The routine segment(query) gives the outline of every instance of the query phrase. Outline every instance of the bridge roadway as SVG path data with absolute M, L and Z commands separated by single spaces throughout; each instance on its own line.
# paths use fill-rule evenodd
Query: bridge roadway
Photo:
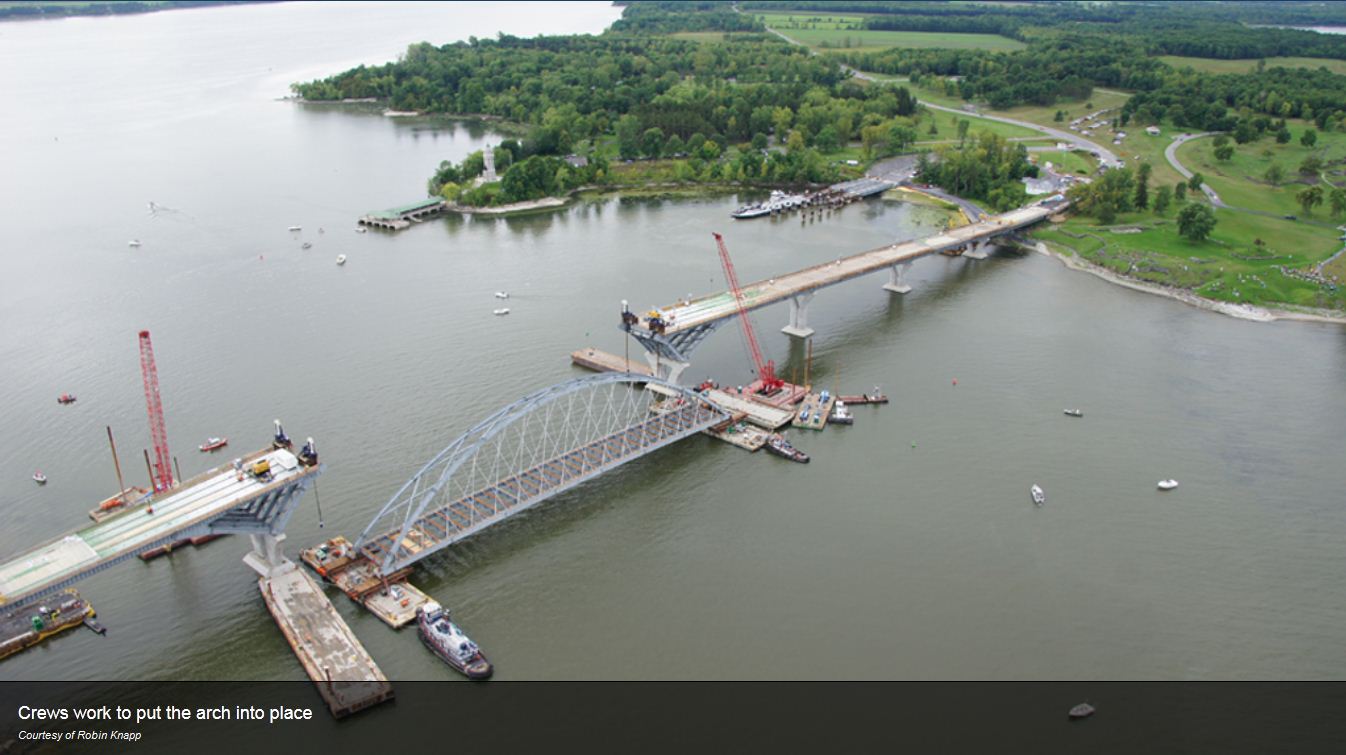
M 967 246 L 1032 225 L 1065 208 L 1065 201 L 1048 206 L 1041 203 L 1018 209 L 929 237 L 900 242 L 744 286 L 742 290 L 746 308 L 752 310 L 770 305 L 792 297 L 930 255 Z M 734 296 L 726 291 L 658 309 L 667 323 L 663 335 L 670 336 L 737 315 L 738 311 Z M 648 325 L 643 321 L 638 327 L 648 332 Z
M 286 516 L 290 497 L 301 482 L 321 468 L 302 466 L 294 454 L 284 449 L 267 449 L 244 457 L 250 463 L 266 458 L 271 463 L 272 479 L 264 482 L 246 474 L 240 482 L 231 464 L 218 467 L 194 478 L 170 492 L 133 507 L 119 515 L 52 540 L 0 561 L 0 605 L 48 594 L 145 551 L 177 541 L 186 536 L 217 531 L 241 531 L 233 528 L 210 528 L 211 522 L 226 516 L 259 523 L 251 529 L 272 527 L 276 516 Z
M 663 403 L 649 418 L 562 454 L 425 514 L 404 526 L 375 537 L 365 538 L 358 545 L 360 552 L 381 567 L 381 573 L 387 575 L 561 492 L 653 450 L 699 432 L 727 419 L 728 415 L 708 404 L 680 398 L 672 398 Z

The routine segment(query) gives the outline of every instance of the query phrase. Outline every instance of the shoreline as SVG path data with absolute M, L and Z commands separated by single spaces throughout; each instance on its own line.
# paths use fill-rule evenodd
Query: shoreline
M 1267 308 L 1246 304 L 1234 304 L 1205 298 L 1188 291 L 1127 277 L 1095 264 L 1073 253 L 1066 254 L 1051 248 L 1046 242 L 1038 241 L 1033 248 L 1037 253 L 1056 258 L 1064 265 L 1073 270 L 1089 273 L 1110 283 L 1141 292 L 1173 299 L 1194 307 L 1243 320 L 1257 322 L 1271 322 L 1282 320 L 1346 325 L 1346 314 L 1336 314 L 1323 310 L 1299 311 Z

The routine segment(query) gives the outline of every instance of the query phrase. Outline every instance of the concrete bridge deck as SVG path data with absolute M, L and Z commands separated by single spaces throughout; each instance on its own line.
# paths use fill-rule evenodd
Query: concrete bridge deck
M 266 449 L 244 457 L 251 462 L 267 458 L 271 464 L 272 478 L 265 482 L 246 474 L 240 482 L 231 464 L 218 467 L 144 503 L 129 508 L 126 512 L 41 544 L 0 561 L 0 605 L 47 593 L 148 550 L 170 543 L 207 526 L 209 522 L 237 508 L 287 488 L 303 478 L 317 473 L 319 467 L 304 467 L 289 450 Z

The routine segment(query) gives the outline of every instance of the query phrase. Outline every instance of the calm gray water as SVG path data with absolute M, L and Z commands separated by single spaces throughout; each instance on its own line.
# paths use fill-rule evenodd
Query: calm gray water
M 880 384 L 896 401 L 883 409 L 857 407 L 857 425 L 795 438 L 815 461 L 803 467 L 696 437 L 561 497 L 427 562 L 415 582 L 453 609 L 508 679 L 847 678 L 1346 678 L 1344 448 L 1346 329 L 1323 324 L 1242 322 L 1108 285 L 1041 256 L 999 255 L 982 262 L 937 257 L 917 263 L 905 299 L 882 292 L 880 275 L 823 291 L 814 302 L 816 381 L 853 391 Z M 328 469 L 289 527 L 289 553 L 332 533 L 355 535 L 416 468 L 487 413 L 529 391 L 578 375 L 566 355 L 586 343 L 619 352 L 618 301 L 642 307 L 722 288 L 711 230 L 725 231 L 741 276 L 750 281 L 928 231 L 936 219 L 902 203 L 870 201 L 808 226 L 794 220 L 733 223 L 726 215 L 742 198 L 596 201 L 520 219 L 438 220 L 393 236 L 352 232 L 358 214 L 419 198 L 432 167 L 498 138 L 478 124 L 384 118 L 377 110 L 278 102 L 290 81 L 391 59 L 413 40 L 602 30 L 620 10 L 601 4 L 519 7 L 286 4 L 0 25 L 0 174 L 0 325 L 0 550 L 8 552 L 83 524 L 87 510 L 116 486 L 102 426 L 113 426 L 129 478 L 144 481 L 140 449 L 148 445 L 135 333 L 153 331 L 170 441 L 188 477 L 214 462 L 193 450 L 208 435 L 227 435 L 239 451 L 266 444 L 274 416 L 296 437 L 316 436 Z M 78 631 L 4 661 L 0 674 L 11 679 L 304 679 L 302 671 L 265 611 L 236 537 L 152 563 L 123 564 L 80 585 L 112 632 L 104 639 Z M 396 634 L 334 592 L 334 603 L 392 679 L 457 678 L 406 631 Z M 687 378 L 742 382 L 750 372 L 737 335 L 725 328 L 702 348 Z M 764 347 L 786 372 L 802 368 L 803 352 L 783 335 L 784 307 L 757 314 Z M 509 318 L 491 317 L 496 289 L 513 291 Z M 1047 488 L 1049 504 L 1035 510 L 1027 494 L 1034 481 Z M 1157 493 L 1156 479 L 1179 478 L 1179 491 Z M 43 489 L 28 480 L 38 466 L 52 479 Z M 63 390 L 80 396 L 70 408 L 52 401 Z M 1063 407 L 1084 408 L 1082 421 L 1062 417 Z

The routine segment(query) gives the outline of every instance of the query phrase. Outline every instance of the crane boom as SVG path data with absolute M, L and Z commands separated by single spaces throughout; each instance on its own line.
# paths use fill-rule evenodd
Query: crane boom
M 765 394 L 783 387 L 783 381 L 774 375 L 774 361 L 765 360 L 755 335 L 754 329 L 750 321 L 740 285 L 726 246 L 720 233 L 713 232 L 727 281 L 736 303 L 740 321 L 755 367 L 762 384 L 761 389 Z
M 169 489 L 174 485 L 171 454 L 168 447 L 157 373 L 149 331 L 145 330 L 139 332 L 139 342 L 143 381 L 152 440 L 154 448 L 154 485 L 157 492 Z

